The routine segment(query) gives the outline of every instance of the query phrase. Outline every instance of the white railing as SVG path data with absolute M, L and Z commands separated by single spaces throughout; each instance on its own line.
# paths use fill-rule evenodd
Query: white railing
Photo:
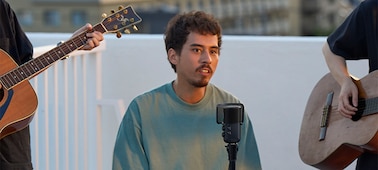
M 108 169 L 109 165 L 104 168 L 105 160 L 109 164 L 111 157 L 103 158 L 103 133 L 102 120 L 104 109 L 108 109 L 108 106 L 113 107 L 113 111 L 118 119 L 125 111 L 122 100 L 106 99 L 102 99 L 102 53 L 105 49 L 105 41 L 99 47 L 89 51 L 74 51 L 69 58 L 56 63 L 45 71 L 31 80 L 31 82 L 37 94 L 39 101 L 38 107 L 31 125 L 31 133 L 32 155 L 34 169 L 42 170 L 46 169 L 63 170 L 81 170 Z M 44 46 L 35 48 L 34 53 L 34 57 L 39 56 L 55 46 Z

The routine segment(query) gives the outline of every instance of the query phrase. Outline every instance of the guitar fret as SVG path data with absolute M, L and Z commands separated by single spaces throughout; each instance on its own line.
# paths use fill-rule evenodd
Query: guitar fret
M 43 54 L 42 56 L 40 56 L 38 60 L 39 60 L 41 64 L 40 67 L 41 65 L 43 69 L 45 67 L 50 64 L 48 62 L 45 58 Z
M 49 60 L 50 65 L 51 64 L 56 61 L 60 58 L 58 57 L 57 57 L 58 59 L 56 59 L 55 55 L 56 56 L 57 56 L 55 51 L 55 50 L 51 52 L 48 52 L 47 55 L 49 56 L 45 57 Z M 51 54 L 53 53 L 56 55 Z
M 17 84 L 17 80 L 16 79 L 17 77 L 14 73 L 14 71 L 12 71 L 8 73 L 9 77 L 12 81 L 12 83 Z
M 40 61 L 42 65 L 41 64 L 42 68 L 44 68 L 50 64 L 45 58 L 45 55 L 43 55 L 38 58 L 40 58 L 39 61 Z
M 10 81 L 8 81 L 6 75 L 5 75 L 2 77 L 4 85 L 9 88 L 11 85 L 12 84 L 8 82 Z
M 52 59 L 50 52 L 48 52 L 45 57 L 44 57 L 49 64 L 49 65 L 53 63 L 54 61 Z
M 97 26 L 96 24 L 93 28 L 93 30 L 94 30 L 98 31 L 102 33 L 106 32 L 105 27 L 104 29 L 103 25 L 99 24 Z
M 13 84 L 17 84 L 17 80 L 16 80 L 12 77 L 15 77 L 11 74 L 13 73 L 11 71 L 8 75 L 8 77 L 11 81 Z
M 17 81 L 18 84 L 21 80 L 22 82 L 22 78 L 23 79 L 21 75 L 18 71 L 17 69 L 12 72 L 14 72 L 14 76 Z
M 3 85 L 5 88 L 9 88 L 11 86 L 9 84 L 5 78 L 5 76 L 1 76 L 3 77 L 0 77 L 1 81 L 3 84 Z
M 4 77 L 6 78 L 9 85 L 12 86 L 13 84 L 13 83 L 8 74 Z
M 87 38 L 84 34 L 81 36 L 79 36 L 75 39 L 74 40 L 78 41 L 78 44 L 82 44 L 79 46 L 81 46 L 85 44 L 87 40 Z
M 71 47 L 73 47 L 71 48 L 75 50 L 79 47 L 75 44 L 74 40 L 76 39 L 74 39 L 67 42 L 70 42 L 68 46 Z M 72 51 L 73 51 L 73 50 L 72 49 Z
M 32 68 L 32 63 L 31 62 L 33 61 L 28 62 L 25 66 L 25 67 L 28 71 L 30 75 L 29 76 L 33 75 L 35 73 L 33 67 Z
M 22 77 L 20 73 L 19 73 L 17 69 L 13 70 L 15 71 L 11 71 L 13 72 L 13 77 L 16 81 L 17 79 L 17 83 L 21 81 L 22 81 Z
M 33 61 L 36 61 L 33 63 L 35 63 L 37 68 L 38 68 L 37 72 L 41 70 L 43 67 L 43 65 L 41 61 L 41 58 L 37 58 Z
M 60 45 L 59 48 L 60 49 L 56 51 L 56 56 L 57 54 L 58 58 L 62 57 L 68 54 L 65 50 L 65 47 L 62 45 Z
M 70 49 L 70 45 L 67 43 L 63 43 L 66 45 L 64 46 L 68 48 L 67 49 L 69 52 L 74 51 Z M 66 53 L 68 53 L 67 51 Z
M 7 74 L 6 73 L 5 78 L 10 86 L 11 86 L 15 83 L 13 83 L 11 78 L 9 74 Z
M 24 69 L 25 68 L 21 66 L 20 68 L 19 66 L 20 74 L 22 75 L 23 79 L 27 78 L 28 76 Z
M 46 54 L 39 57 L 43 58 L 41 59 L 45 59 L 43 60 L 45 65 L 43 66 L 49 66 L 47 65 L 51 64 L 49 60 L 48 61 L 49 56 Z
M 0 82 L 4 87 L 5 85 L 5 88 L 9 87 L 7 86 L 5 81 L 4 81 L 3 77 L 0 77 Z
M 24 73 L 26 73 L 27 76 L 29 76 L 32 75 L 32 72 L 29 70 L 29 68 L 26 67 L 30 65 L 28 63 L 24 64 L 24 65 L 20 66 L 24 70 Z M 25 71 L 25 70 L 27 70 Z M 28 71 L 26 72 L 26 71 Z
M 36 60 L 34 60 L 30 62 L 30 67 L 32 68 L 33 72 L 33 74 L 37 72 L 39 69 L 35 63 L 34 61 Z
M 366 100 L 365 102 L 365 106 L 358 109 L 363 109 L 363 115 L 366 116 L 372 114 L 374 114 L 378 112 L 378 97 L 374 98 L 371 98 Z

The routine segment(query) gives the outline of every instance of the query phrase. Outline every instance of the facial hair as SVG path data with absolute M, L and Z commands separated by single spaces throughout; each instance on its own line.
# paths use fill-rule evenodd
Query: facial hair
M 201 79 L 197 81 L 195 80 L 194 80 L 189 83 L 195 87 L 201 88 L 202 87 L 206 87 L 208 85 L 209 81 L 207 79 L 203 78 L 201 78 Z M 205 64 L 196 69 L 196 71 L 199 71 L 203 69 L 203 68 L 207 68 L 211 74 L 212 72 L 213 74 L 213 71 L 209 65 L 207 64 Z

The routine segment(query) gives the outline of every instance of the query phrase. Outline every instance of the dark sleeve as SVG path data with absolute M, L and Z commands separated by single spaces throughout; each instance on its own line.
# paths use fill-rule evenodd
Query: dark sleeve
M 0 32 L 0 38 L 1 42 L 0 44 L 0 48 L 7 52 L 16 62 L 20 65 L 32 59 L 33 52 L 33 48 L 31 43 L 22 29 L 13 10 L 12 10 L 7 2 L 2 0 L 0 2 L 0 25 L 1 23 Z
M 367 40 L 367 36 L 372 36 L 371 31 L 367 33 L 367 28 L 372 27 L 372 22 L 366 20 L 366 16 L 369 12 L 366 8 L 366 4 L 362 1 L 359 6 L 355 8 L 349 16 L 345 20 L 333 33 L 328 36 L 327 41 L 332 52 L 338 55 L 343 57 L 348 60 L 367 59 L 368 57 Z

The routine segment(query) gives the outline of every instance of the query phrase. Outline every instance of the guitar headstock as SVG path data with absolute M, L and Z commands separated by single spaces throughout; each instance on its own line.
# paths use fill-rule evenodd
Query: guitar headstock
M 125 7 L 121 6 L 120 5 L 118 11 L 112 11 L 112 15 L 108 16 L 106 14 L 102 14 L 103 18 L 104 18 L 100 24 L 102 24 L 107 32 L 110 32 L 117 33 L 117 37 L 120 38 L 121 36 L 121 31 L 125 33 L 130 33 L 129 27 L 132 27 L 134 31 L 137 31 L 138 29 L 135 25 L 141 22 L 142 20 L 135 12 L 133 8 L 130 6 Z

